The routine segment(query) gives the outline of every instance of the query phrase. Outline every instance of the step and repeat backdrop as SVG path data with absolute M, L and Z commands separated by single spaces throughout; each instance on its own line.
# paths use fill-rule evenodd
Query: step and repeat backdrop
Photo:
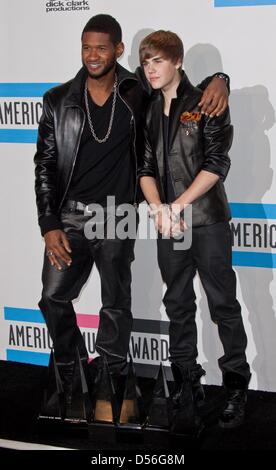
M 231 76 L 231 91 L 230 104 L 235 137 L 231 151 L 232 165 L 226 184 L 232 212 L 233 260 L 238 282 L 238 297 L 241 303 L 248 340 L 247 356 L 252 368 L 251 388 L 276 392 L 276 320 L 275 316 L 276 290 L 275 272 L 276 264 L 276 132 L 275 119 L 276 97 L 276 65 L 273 48 L 276 42 L 276 1 L 246 0 L 166 0 L 151 1 L 100 0 L 2 0 L 0 23 L 0 58 L 1 64 L 0 87 L 1 220 L 0 341 L 0 359 L 47 366 L 51 343 L 43 318 L 37 305 L 41 291 L 41 274 L 44 242 L 38 230 L 34 190 L 34 157 L 38 122 L 41 115 L 43 94 L 46 90 L 75 76 L 81 65 L 80 34 L 89 17 L 99 13 L 112 14 L 121 23 L 126 49 L 120 63 L 133 72 L 138 64 L 138 47 L 141 39 L 151 31 L 162 28 L 176 31 L 183 40 L 185 48 L 184 67 L 191 81 L 196 84 L 209 75 L 221 70 Z M 156 263 L 156 241 L 139 239 L 136 243 L 135 258 L 133 265 L 133 306 L 134 324 L 130 347 L 135 363 L 143 365 L 145 373 L 150 374 L 161 361 L 168 366 L 168 320 L 162 302 L 164 286 Z M 216 360 L 223 354 L 216 327 L 210 318 L 206 298 L 198 278 L 196 278 L 199 359 L 207 372 L 206 383 L 219 385 L 222 378 Z M 80 296 L 74 303 L 78 321 L 84 336 L 90 356 L 95 357 L 95 341 L 99 319 L 98 314 L 101 305 L 99 274 L 94 270 Z

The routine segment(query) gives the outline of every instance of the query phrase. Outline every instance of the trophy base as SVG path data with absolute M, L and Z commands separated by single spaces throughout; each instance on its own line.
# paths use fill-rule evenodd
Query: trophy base
M 37 430 L 39 434 L 61 434 L 59 435 L 68 434 L 78 437 L 83 437 L 87 438 L 89 434 L 88 431 L 88 425 L 87 421 L 81 419 L 73 418 L 67 418 L 63 419 L 59 417 L 55 416 L 48 416 L 40 414 L 37 420 Z

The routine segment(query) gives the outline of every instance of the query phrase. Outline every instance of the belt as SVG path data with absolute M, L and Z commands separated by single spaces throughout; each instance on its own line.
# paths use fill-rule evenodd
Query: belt
M 88 211 L 88 209 L 89 205 L 87 205 L 81 202 L 72 200 L 66 200 L 63 205 L 62 208 L 64 208 L 68 209 L 73 212 L 79 211 L 81 212 Z
M 91 210 L 89 209 L 90 207 L 93 203 L 91 203 L 87 205 L 81 202 L 73 200 L 66 200 L 63 205 L 61 209 L 65 208 L 72 212 L 77 212 L 77 211 L 86 213 L 87 215 L 91 214 Z M 136 210 L 137 212 L 137 206 L 135 203 L 133 206 Z M 106 211 L 108 209 L 105 207 L 102 208 Z M 94 204 L 96 204 L 95 201 Z

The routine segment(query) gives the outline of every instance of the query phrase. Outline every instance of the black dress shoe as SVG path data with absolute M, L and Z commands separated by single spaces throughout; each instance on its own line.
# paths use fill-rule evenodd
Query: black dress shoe
M 224 383 L 226 390 L 227 395 L 225 408 L 219 418 L 219 426 L 223 428 L 230 429 L 240 426 L 244 422 L 245 412 L 245 408 L 247 400 L 247 391 L 248 383 L 246 379 L 242 375 L 232 372 L 227 372 L 224 377 Z

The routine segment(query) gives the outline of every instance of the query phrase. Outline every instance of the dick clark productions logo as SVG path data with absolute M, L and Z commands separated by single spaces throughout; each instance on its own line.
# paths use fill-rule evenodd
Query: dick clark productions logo
M 74 11 L 80 11 L 89 10 L 90 8 L 89 4 L 89 0 L 50 0 L 46 2 L 46 13 L 51 12 L 55 12 Z

